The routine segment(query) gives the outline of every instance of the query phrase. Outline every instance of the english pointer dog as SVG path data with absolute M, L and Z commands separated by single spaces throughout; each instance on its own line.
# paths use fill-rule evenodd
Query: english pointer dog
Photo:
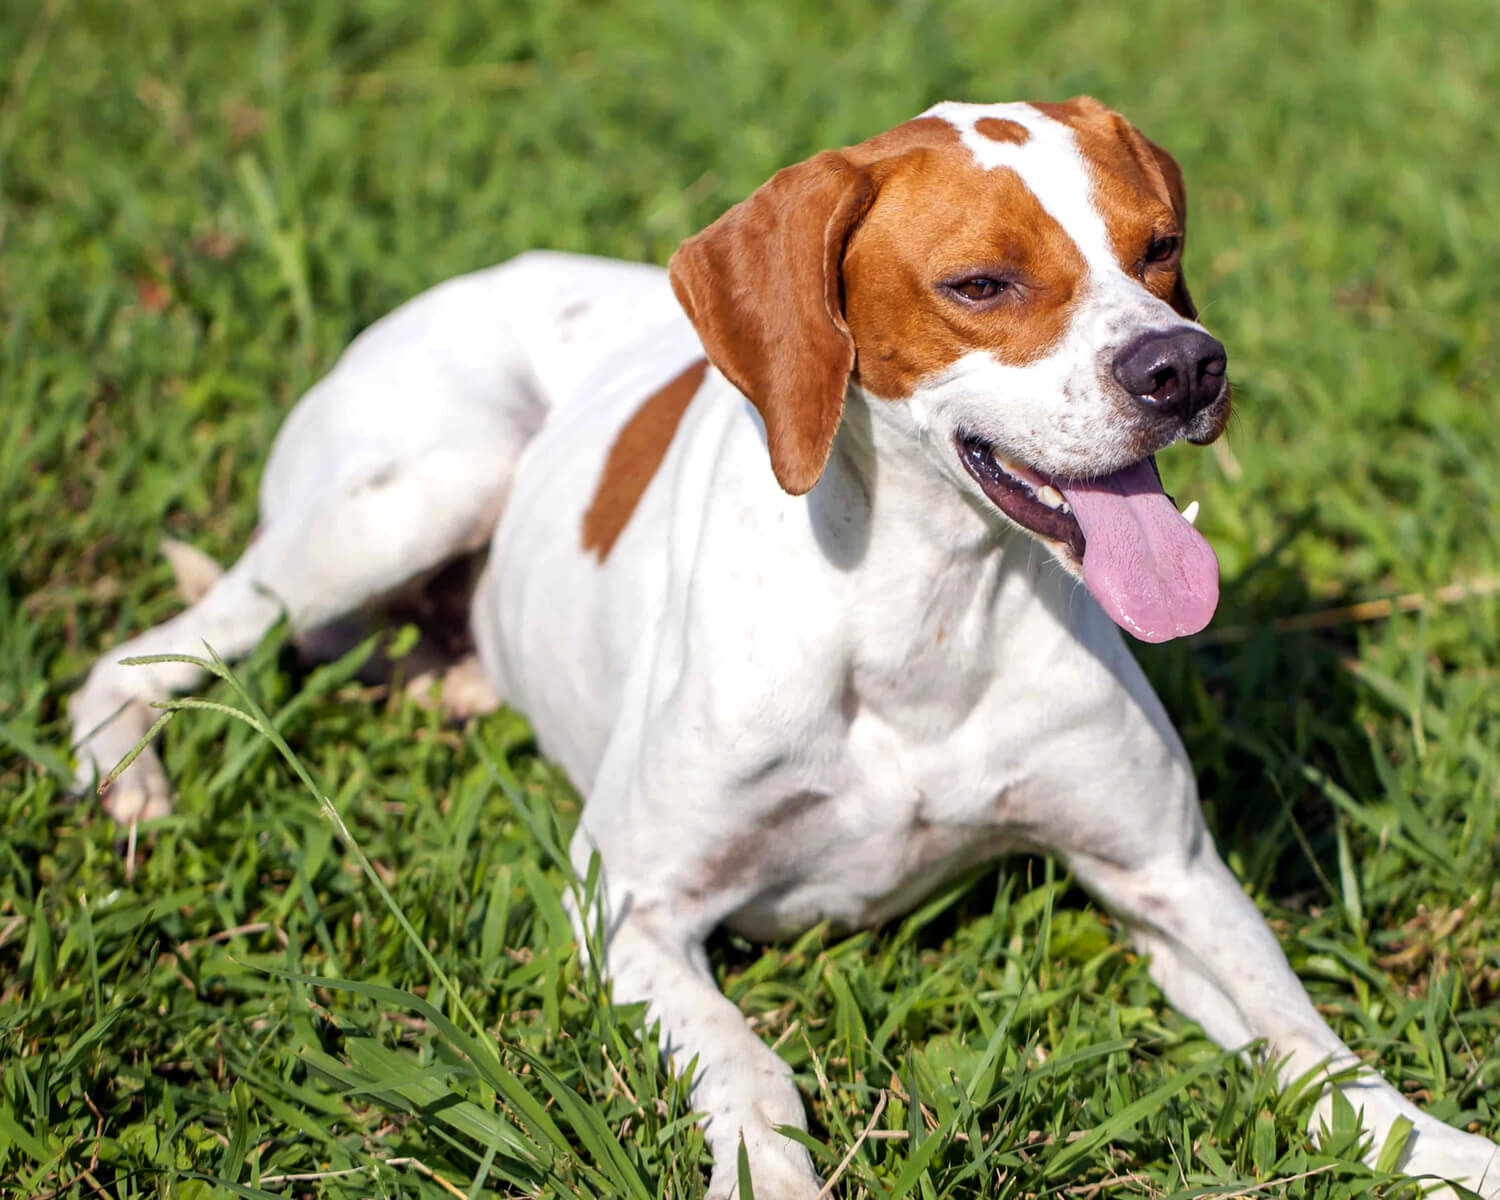
M 435 287 L 366 330 L 285 420 L 263 475 L 260 531 L 242 557 L 181 615 L 104 655 L 71 705 L 82 782 L 106 773 L 150 727 L 148 703 L 201 682 L 191 664 L 122 667 L 120 658 L 173 652 L 245 655 L 284 612 L 295 630 L 318 631 L 390 597 L 458 557 L 489 549 L 468 611 L 485 682 L 530 717 L 540 743 L 588 797 L 572 849 L 579 868 L 600 856 L 607 969 L 618 1001 L 642 1001 L 679 1065 L 697 1060 L 693 1093 L 715 1161 L 709 1195 L 734 1197 L 742 1138 L 759 1200 L 813 1200 L 821 1186 L 805 1149 L 773 1128 L 806 1125 L 792 1074 L 715 987 L 703 941 L 721 923 L 759 939 L 786 936 L 822 920 L 853 928 L 891 919 L 953 875 L 1017 848 L 1054 854 L 1130 931 L 1165 994 L 1225 1048 L 1258 1044 L 1284 1080 L 1330 1070 L 1315 1122 L 1328 1119 L 1335 1087 L 1360 1111 L 1375 1155 L 1402 1117 L 1413 1126 L 1398 1165 L 1500 1197 L 1496 1146 L 1425 1116 L 1354 1056 L 1317 1014 L 1269 930 L 1211 846 L 1186 753 L 1118 631 L 1152 642 L 1200 631 L 1218 602 L 1217 558 L 1162 490 L 1152 455 L 1175 441 L 1212 441 L 1231 411 L 1224 347 L 1200 325 L 1180 269 L 1186 215 L 1182 176 L 1171 156 L 1102 104 L 1083 97 L 1059 104 L 942 105 L 873 139 L 790 166 L 681 247 L 668 269 L 537 252 Z M 107 807 L 123 823 L 166 813 L 171 797 L 158 759 L 148 749 L 107 790 Z

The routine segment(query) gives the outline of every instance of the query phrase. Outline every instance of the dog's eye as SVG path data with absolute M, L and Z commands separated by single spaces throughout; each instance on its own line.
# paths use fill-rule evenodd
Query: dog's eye
M 975 277 L 948 284 L 949 290 L 966 300 L 977 302 L 993 298 L 1006 289 L 1008 285 L 1005 281 L 987 277 Z
M 1182 241 L 1181 236 L 1176 234 L 1155 238 L 1150 244 L 1146 253 L 1146 262 L 1153 264 L 1158 264 L 1168 262 L 1178 254 Z

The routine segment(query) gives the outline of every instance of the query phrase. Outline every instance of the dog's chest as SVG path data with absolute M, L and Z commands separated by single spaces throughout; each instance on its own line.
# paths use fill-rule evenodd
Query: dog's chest
M 861 927 L 896 916 L 955 875 L 1019 846 L 1033 845 L 1053 810 L 1059 776 L 1051 735 L 1076 723 L 1080 704 L 1091 708 L 1108 684 L 1094 659 L 1052 621 L 1039 618 L 1031 581 L 987 568 L 966 579 L 931 571 L 923 590 L 913 589 L 907 603 L 863 608 L 840 709 L 812 732 L 800 758 L 828 765 L 818 775 L 749 808 L 756 816 L 750 830 L 738 830 L 723 861 L 736 861 L 740 884 L 758 884 L 728 923 L 753 937 L 783 936 L 825 919 L 843 927 Z M 1001 642 L 997 630 L 1031 635 Z
M 754 885 L 752 897 L 730 918 L 729 925 L 755 938 L 784 936 L 826 919 L 843 928 L 862 927 L 898 915 L 953 876 L 1026 842 L 1033 800 L 1042 784 L 1016 741 L 991 726 L 988 738 L 978 732 L 984 721 L 964 722 L 944 735 L 915 740 L 872 713 L 860 713 L 849 723 L 836 784 L 827 790 L 807 789 L 766 808 L 763 818 L 723 856 Z

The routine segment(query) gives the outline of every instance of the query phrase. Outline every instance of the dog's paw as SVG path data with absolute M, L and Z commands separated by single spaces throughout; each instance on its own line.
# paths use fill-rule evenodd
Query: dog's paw
M 1500 1148 L 1488 1139 L 1456 1129 L 1419 1110 L 1378 1077 L 1366 1075 L 1357 1080 L 1336 1085 L 1359 1115 L 1370 1141 L 1365 1161 L 1375 1166 L 1399 1119 L 1412 1124 L 1394 1168 L 1401 1173 L 1431 1183 L 1442 1180 L 1460 1184 L 1488 1200 L 1500 1200 Z M 1319 1140 L 1333 1119 L 1331 1089 L 1324 1089 L 1308 1129 Z M 1430 1199 L 1458 1200 L 1458 1192 L 1439 1185 L 1422 1193 Z
M 751 1178 L 755 1200 L 818 1200 L 823 1188 L 822 1182 L 813 1171 L 803 1152 L 799 1162 L 796 1157 L 777 1153 L 764 1153 L 750 1158 Z M 716 1162 L 705 1200 L 740 1200 L 737 1154 L 724 1163 Z
M 822 1185 L 816 1178 L 792 1180 L 781 1180 L 763 1177 L 762 1172 L 752 1172 L 752 1182 L 755 1200 L 818 1200 L 822 1193 Z M 716 1173 L 704 1200 L 740 1200 L 737 1173 L 732 1180 L 719 1181 Z
M 423 709 L 438 710 L 447 721 L 465 721 L 472 717 L 487 714 L 499 708 L 502 702 L 475 655 L 469 655 L 441 670 L 426 671 L 412 678 L 406 685 L 406 693 Z
M 164 770 L 157 755 L 148 747 L 102 791 L 101 800 L 106 811 L 118 824 L 128 825 L 168 816 L 173 809 L 174 797 Z
M 73 704 L 73 727 L 84 738 L 76 745 L 77 765 L 73 791 L 84 798 L 95 794 L 112 769 L 136 748 L 151 726 L 152 709 L 140 701 L 127 704 L 101 723 L 90 724 L 90 712 L 94 707 L 80 698 Z M 119 824 L 128 825 L 167 816 L 172 810 L 174 797 L 164 769 L 153 749 L 147 745 L 124 770 L 99 793 L 105 811 Z

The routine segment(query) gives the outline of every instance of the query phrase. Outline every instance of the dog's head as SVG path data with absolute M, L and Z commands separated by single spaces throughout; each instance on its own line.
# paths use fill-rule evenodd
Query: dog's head
M 1228 420 L 1230 400 L 1223 347 L 1200 326 L 1180 268 L 1187 212 L 1181 174 L 1172 158 L 1111 110 L 1083 96 L 1062 104 L 939 105 L 917 119 L 846 150 L 825 152 L 781 172 L 680 249 L 671 262 L 672 284 L 713 362 L 760 410 L 776 479 L 793 495 L 809 491 L 825 468 L 851 381 L 876 400 L 907 404 L 921 448 L 959 488 L 1043 542 L 1125 629 L 1146 640 L 1162 640 L 1202 629 L 1217 602 L 1218 572 L 1213 552 L 1163 494 L 1151 455 L 1177 439 L 1211 442 Z

